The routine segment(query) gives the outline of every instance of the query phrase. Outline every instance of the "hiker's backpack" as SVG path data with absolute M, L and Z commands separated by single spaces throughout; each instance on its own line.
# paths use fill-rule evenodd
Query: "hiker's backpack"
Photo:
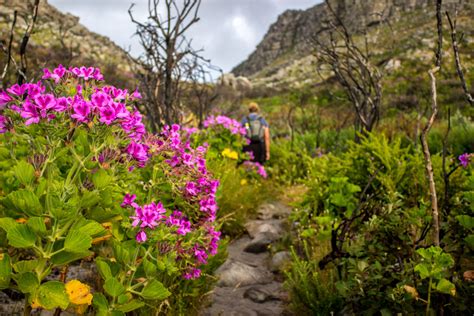
M 247 120 L 247 121 L 245 125 L 247 132 L 247 138 L 251 140 L 252 141 L 263 141 L 264 139 L 264 126 L 262 122 L 262 118 L 259 116 L 255 117 L 257 118 L 251 119 L 248 115 Z

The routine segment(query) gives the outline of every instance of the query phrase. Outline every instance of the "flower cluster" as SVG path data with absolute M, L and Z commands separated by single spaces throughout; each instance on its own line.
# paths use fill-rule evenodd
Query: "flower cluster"
M 267 173 L 264 167 L 264 166 L 257 162 L 247 161 L 246 160 L 243 164 L 248 170 L 252 170 L 257 172 L 262 178 L 267 178 Z
M 166 210 L 161 202 L 153 202 L 142 206 L 136 203 L 136 195 L 126 194 L 121 206 L 125 208 L 133 208 L 133 213 L 130 217 L 132 221 L 132 226 L 138 228 L 136 236 L 137 242 L 142 243 L 148 241 L 153 236 L 153 232 L 161 226 L 170 228 L 178 240 L 174 246 L 174 250 L 180 254 L 181 258 L 189 257 L 191 262 L 183 275 L 184 278 L 195 278 L 200 276 L 199 265 L 207 263 L 208 256 L 216 254 L 220 235 L 215 229 L 214 223 L 218 208 L 216 200 L 216 193 L 220 182 L 212 178 L 207 170 L 205 156 L 207 148 L 203 146 L 192 148 L 185 135 L 181 135 L 181 127 L 177 124 L 170 126 L 165 126 L 159 135 L 146 135 L 144 142 L 149 158 L 164 161 L 168 168 L 164 168 L 167 176 L 174 183 L 181 184 L 178 189 L 179 198 L 186 201 L 187 208 L 182 210 L 176 209 Z M 200 242 L 186 248 L 179 240 L 185 238 L 189 233 L 199 237 Z
M 145 132 L 145 127 L 142 121 L 142 115 L 133 107 L 127 106 L 127 102 L 136 100 L 141 97 L 137 90 L 130 95 L 126 89 L 121 89 L 111 86 L 92 86 L 92 93 L 84 93 L 85 86 L 78 84 L 73 87 L 71 95 L 59 96 L 46 92 L 46 87 L 41 81 L 37 83 L 27 83 L 20 85 L 16 84 L 4 91 L 0 91 L 0 111 L 8 105 L 11 110 L 18 113 L 25 120 L 24 125 L 38 124 L 43 121 L 51 121 L 60 116 L 64 115 L 76 124 L 91 124 L 98 122 L 107 126 L 114 125 L 119 127 L 129 137 L 131 142 L 125 150 L 129 155 L 133 159 L 141 166 L 148 160 L 147 147 L 141 142 Z M 103 77 L 99 69 L 92 67 L 75 67 L 68 70 L 61 65 L 52 71 L 44 69 L 43 80 L 53 80 L 57 84 L 68 78 L 101 81 Z M 0 133 L 5 133 L 7 129 L 5 116 L 0 115 Z
M 203 126 L 206 128 L 213 126 L 219 125 L 227 129 L 233 134 L 239 134 L 243 136 L 245 136 L 247 132 L 245 128 L 237 121 L 226 116 L 221 115 L 215 116 L 210 115 L 203 123 Z
M 228 148 L 226 148 L 221 152 L 222 156 L 235 160 L 239 159 L 238 158 L 238 153 L 235 151 Z

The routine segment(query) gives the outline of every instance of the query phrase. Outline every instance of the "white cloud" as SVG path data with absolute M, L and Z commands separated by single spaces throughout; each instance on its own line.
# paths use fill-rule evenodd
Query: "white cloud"
M 247 57 L 261 40 L 268 29 L 271 23 L 275 22 L 278 15 L 287 9 L 303 9 L 308 8 L 322 1 L 320 0 L 203 0 L 200 10 L 201 20 L 189 29 L 188 37 L 193 39 L 193 44 L 197 49 L 204 48 L 203 56 L 210 58 L 214 64 L 221 67 L 226 73 Z M 133 55 L 139 55 L 141 51 L 137 38 L 133 37 L 135 27 L 130 20 L 127 11 L 131 3 L 135 1 L 134 13 L 139 21 L 143 21 L 147 15 L 147 0 L 48 0 L 48 2 L 64 12 L 69 12 L 80 17 L 80 22 L 93 31 L 109 37 L 121 47 L 131 47 Z

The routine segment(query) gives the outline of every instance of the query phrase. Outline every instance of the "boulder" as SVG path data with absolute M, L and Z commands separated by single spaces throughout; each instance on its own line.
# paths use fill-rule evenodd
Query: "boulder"
M 273 280 L 273 276 L 268 270 L 260 268 L 250 266 L 240 262 L 232 260 L 229 260 L 216 271 L 216 275 L 219 277 L 219 281 L 217 285 L 221 287 L 233 287 L 249 285 L 254 284 L 263 284 L 271 282 Z

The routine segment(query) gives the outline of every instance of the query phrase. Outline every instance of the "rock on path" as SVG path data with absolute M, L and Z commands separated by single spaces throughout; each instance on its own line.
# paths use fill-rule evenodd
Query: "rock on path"
M 268 250 L 269 245 L 279 240 L 285 232 L 285 221 L 291 211 L 288 207 L 278 202 L 262 205 L 258 212 L 257 219 L 247 222 L 245 226 L 248 234 L 232 242 L 228 247 L 228 259 L 216 272 L 219 280 L 213 292 L 210 306 L 200 312 L 202 316 L 240 316 L 289 315 L 285 310 L 285 303 L 287 296 L 280 281 L 276 279 L 274 272 L 278 272 L 289 259 L 289 254 L 285 252 L 278 252 L 272 259 Z

